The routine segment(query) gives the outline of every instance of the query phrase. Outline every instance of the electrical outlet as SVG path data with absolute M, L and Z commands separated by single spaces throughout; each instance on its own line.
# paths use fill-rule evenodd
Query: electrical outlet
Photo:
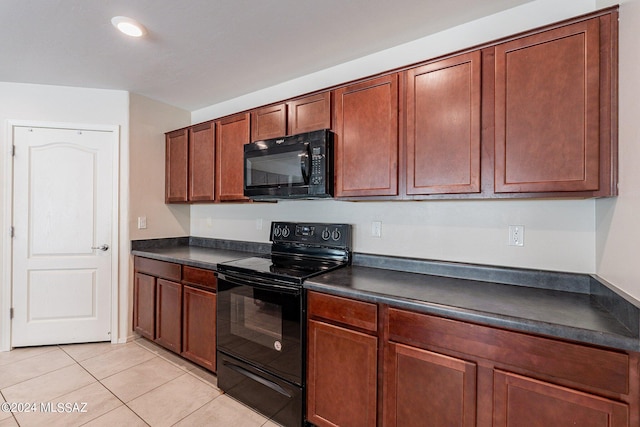
M 382 221 L 374 221 L 372 222 L 371 233 L 372 237 L 375 237 L 380 238 L 381 236 Z
M 138 218 L 138 229 L 146 229 L 147 227 L 147 220 L 146 216 L 141 216 L 139 217 Z
M 524 246 L 524 225 L 509 225 L 509 236 L 508 245 L 513 246 L 520 246 L 520 247 Z
M 255 222 L 256 230 L 262 230 L 263 228 L 263 219 L 259 218 L 261 219 L 256 219 L 256 224 Z

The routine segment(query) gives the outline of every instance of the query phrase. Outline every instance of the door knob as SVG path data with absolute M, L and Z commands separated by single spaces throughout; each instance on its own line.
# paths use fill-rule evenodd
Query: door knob
M 107 251 L 109 248 L 110 247 L 106 244 L 103 244 L 103 245 L 95 247 L 91 247 L 91 249 L 95 249 L 103 251 Z

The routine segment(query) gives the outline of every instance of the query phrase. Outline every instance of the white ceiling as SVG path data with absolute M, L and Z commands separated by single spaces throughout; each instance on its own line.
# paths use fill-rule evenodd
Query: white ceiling
M 286 81 L 391 47 L 531 1 L 525 0 L 0 0 L 0 81 L 128 90 L 191 111 Z M 143 23 L 150 33 L 143 39 L 128 38 L 116 31 L 109 21 L 116 15 L 130 16 Z

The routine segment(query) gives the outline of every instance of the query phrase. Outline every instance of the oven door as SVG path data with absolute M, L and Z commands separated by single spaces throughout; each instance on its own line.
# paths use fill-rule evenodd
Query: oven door
M 250 278 L 223 273 L 219 273 L 217 287 L 217 345 L 219 350 L 301 386 L 303 377 L 302 353 L 303 345 L 303 294 L 301 288 L 293 285 L 289 286 L 270 283 L 257 278 Z

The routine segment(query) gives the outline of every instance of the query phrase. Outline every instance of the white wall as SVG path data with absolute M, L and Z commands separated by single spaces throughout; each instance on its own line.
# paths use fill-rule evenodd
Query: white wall
M 619 197 L 612 199 L 605 199 L 596 201 L 597 239 L 597 274 L 640 301 L 640 128 L 637 121 L 640 116 L 640 57 L 638 47 L 640 36 L 640 0 L 623 0 L 619 1 L 599 0 L 598 7 L 604 7 L 620 3 L 619 42 Z
M 8 83 L 0 82 L 0 175 L 3 179 L 0 188 L 0 199 L 3 203 L 0 213 L 0 222 L 3 234 L 0 240 L 0 258 L 4 270 L 0 274 L 0 346 L 0 350 L 7 350 L 9 341 L 7 320 L 10 303 L 10 287 L 7 278 L 10 273 L 10 248 L 4 246 L 4 235 L 10 224 L 10 202 L 7 198 L 7 190 L 11 184 L 5 180 L 5 173 L 11 160 L 8 150 L 9 138 L 7 127 L 8 120 L 21 120 L 80 124 L 111 125 L 120 126 L 120 247 L 118 252 L 121 256 L 129 253 L 129 244 L 126 226 L 128 206 L 128 174 L 129 118 L 128 106 L 130 97 L 126 91 L 119 91 Z M 119 324 L 119 331 L 112 331 L 120 337 L 126 327 L 126 316 Z M 126 277 L 128 266 L 123 267 L 121 262 L 120 278 Z M 126 289 L 126 279 L 117 282 Z
M 191 234 L 197 236 L 268 242 L 268 224 L 273 220 L 347 222 L 355 225 L 354 249 L 359 252 L 551 270 L 591 273 L 596 272 L 596 225 L 594 200 L 532 200 L 510 201 L 478 201 L 377 202 L 299 201 L 246 205 L 199 205 L 191 207 Z M 279 85 L 193 112 L 192 123 L 196 123 L 291 97 L 430 58 L 592 11 L 596 9 L 595 0 L 537 0 L 501 13 Z M 508 225 L 525 225 L 525 247 L 507 247 Z M 382 238 L 372 238 L 370 232 L 373 220 L 383 222 Z M 263 230 L 256 230 L 256 219 L 263 219 Z

